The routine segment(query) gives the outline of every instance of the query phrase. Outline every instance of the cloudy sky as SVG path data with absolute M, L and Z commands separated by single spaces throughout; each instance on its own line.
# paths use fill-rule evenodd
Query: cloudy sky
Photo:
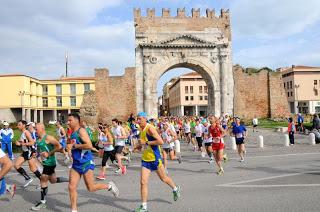
M 122 75 L 125 67 L 135 66 L 134 51 L 133 7 L 149 8 L 156 8 L 158 16 L 161 12 L 161 8 L 170 8 L 173 15 L 178 7 L 185 7 L 189 15 L 192 8 L 201 8 L 204 15 L 205 8 L 215 8 L 217 12 L 222 8 L 229 8 L 231 12 L 232 24 L 233 52 L 233 62 L 246 66 L 262 67 L 266 66 L 274 68 L 296 64 L 315 66 L 320 66 L 320 0 L 198 0 L 68 0 L 2 0 L 0 10 L 0 74 L 9 73 L 23 73 L 42 79 L 59 77 L 64 74 L 65 66 L 65 50 L 69 51 L 69 66 L 70 74 L 74 76 L 89 76 L 94 74 L 93 70 L 97 67 L 107 67 L 112 75 Z M 171 77 L 184 72 L 183 70 L 173 70 L 162 77 L 159 83 L 159 87 Z

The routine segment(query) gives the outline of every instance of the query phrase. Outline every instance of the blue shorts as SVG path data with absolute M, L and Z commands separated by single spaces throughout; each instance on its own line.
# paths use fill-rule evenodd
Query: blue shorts
M 93 162 L 92 161 L 88 161 L 90 162 L 80 164 L 76 163 L 73 163 L 72 165 L 72 169 L 73 169 L 79 173 L 80 175 L 84 175 L 85 174 L 90 170 L 94 170 L 95 166 Z
M 0 183 L 0 196 L 6 193 L 6 181 L 4 177 Z
M 60 142 L 61 147 L 62 145 L 62 149 L 65 149 L 66 147 L 66 139 L 61 139 Z
M 143 167 L 150 170 L 151 171 L 157 171 L 159 167 L 163 164 L 161 159 L 158 159 L 158 160 L 150 162 L 142 161 L 142 167 Z

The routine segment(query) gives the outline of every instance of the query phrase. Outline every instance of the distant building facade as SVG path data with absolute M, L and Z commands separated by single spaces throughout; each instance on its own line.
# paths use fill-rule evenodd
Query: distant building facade
M 9 122 L 15 122 L 21 119 L 24 119 L 28 121 L 39 122 L 44 122 L 46 123 L 51 120 L 57 120 L 66 121 L 68 113 L 76 111 L 78 112 L 80 108 L 84 94 L 91 90 L 95 90 L 95 77 L 71 77 L 54 80 L 40 80 L 29 76 L 17 74 L 13 74 L 11 75 L 0 75 L 0 90 L 2 91 L 0 101 L 0 120 L 5 120 Z
M 205 80 L 196 72 L 192 72 L 181 76 L 175 80 L 173 84 L 169 88 L 169 111 L 171 115 L 183 116 L 186 115 L 203 115 L 201 116 L 207 115 L 208 97 L 208 89 Z
M 297 113 L 308 114 L 320 113 L 320 67 L 298 66 L 293 66 L 289 68 L 280 68 L 279 70 L 282 74 L 283 84 L 286 94 L 289 106 L 290 112 L 297 114 Z

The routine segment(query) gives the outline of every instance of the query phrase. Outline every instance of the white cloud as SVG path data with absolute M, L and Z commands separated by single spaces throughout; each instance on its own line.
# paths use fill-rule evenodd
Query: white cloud
M 36 4 L 32 0 L 24 1 L 9 1 L 2 2 L 0 9 L 0 49 L 0 73 L 14 72 L 27 74 L 41 78 L 55 78 L 60 76 L 64 71 L 64 52 L 69 49 L 70 57 L 70 72 L 74 75 L 93 75 L 93 69 L 96 67 L 108 67 L 112 75 L 122 74 L 125 67 L 134 65 L 134 29 L 132 21 L 125 21 L 120 23 L 108 25 L 92 25 L 91 23 L 96 17 L 99 12 L 106 8 L 120 5 L 124 1 L 116 0 L 105 0 L 83 1 L 70 0 L 66 1 L 41 1 Z
M 314 25 L 320 21 L 320 15 L 319 11 L 320 5 L 320 0 L 307 0 L 309 1 L 301 0 L 266 0 L 262 1 L 252 0 L 234 0 L 231 4 L 232 20 L 234 36 L 268 39 L 282 38 L 302 32 L 307 28 Z

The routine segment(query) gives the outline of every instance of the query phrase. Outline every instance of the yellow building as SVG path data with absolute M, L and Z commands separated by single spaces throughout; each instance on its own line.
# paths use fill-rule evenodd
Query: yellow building
M 67 114 L 71 112 L 79 111 L 82 101 L 84 93 L 91 90 L 95 90 L 95 77 L 70 77 L 53 80 L 40 80 L 29 76 L 18 74 L 12 74 L 10 75 L 0 75 L 0 88 L 1 92 L 0 99 L 0 120 L 5 120 L 9 122 L 14 122 L 21 119 L 37 122 L 47 122 L 50 120 L 57 120 L 66 121 Z

